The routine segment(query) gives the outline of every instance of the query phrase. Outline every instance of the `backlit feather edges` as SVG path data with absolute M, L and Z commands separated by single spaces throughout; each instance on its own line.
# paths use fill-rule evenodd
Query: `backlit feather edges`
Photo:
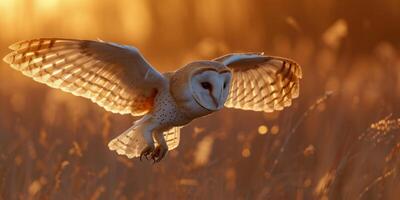
M 117 137 L 111 140 L 108 144 L 109 149 L 112 151 L 116 151 L 117 154 L 126 156 L 129 158 L 139 157 L 142 150 L 147 144 L 142 134 L 137 132 L 135 132 L 137 127 L 134 125 L 123 133 Z M 178 147 L 180 139 L 180 131 L 181 127 L 174 127 L 163 133 L 169 151 L 174 149 Z M 158 143 L 155 141 L 155 146 Z
M 233 75 L 231 91 L 226 102 L 226 107 L 241 108 L 239 109 L 259 111 L 270 112 L 276 110 L 280 110 L 291 105 L 292 103 L 292 99 L 297 98 L 299 94 L 299 81 L 302 76 L 301 68 L 298 64 L 291 60 L 286 58 L 261 56 L 264 58 L 264 63 L 260 63 L 240 69 L 240 67 L 232 67 L 233 71 Z M 247 61 L 253 57 L 260 60 L 260 55 L 239 54 Z M 241 62 L 237 55 L 235 60 L 232 56 L 224 56 L 224 57 L 236 62 Z M 252 93 L 248 91 L 252 89 Z
M 84 97 L 89 99 L 93 102 L 105 108 L 105 110 L 115 113 L 124 114 L 128 114 L 132 111 L 125 108 L 132 108 L 132 99 L 127 99 L 121 100 L 119 95 L 110 95 L 114 91 L 108 90 L 93 82 L 86 80 L 81 80 L 75 83 L 69 79 L 74 76 L 73 73 L 66 73 L 71 70 L 69 68 L 75 69 L 73 64 L 65 65 L 64 69 L 48 69 L 42 70 L 40 66 L 32 69 L 27 68 L 30 64 L 28 62 L 21 64 L 14 64 L 10 63 L 10 56 L 5 57 L 6 62 L 10 64 L 12 68 L 22 72 L 24 75 L 32 78 L 36 81 L 45 84 L 51 88 L 60 89 L 65 92 L 71 93 L 76 96 Z M 101 90 L 103 90 L 108 93 L 111 98 L 103 98 L 108 96 L 103 96 L 99 95 Z M 77 81 L 81 78 L 79 74 L 75 74 Z M 94 72 L 92 72 L 92 78 L 96 78 L 96 76 L 93 76 Z M 62 74 L 62 76 L 55 76 L 55 74 Z M 122 93 L 122 96 L 127 96 L 126 94 Z M 117 85 L 120 83 L 111 83 Z M 67 76 L 71 77 L 69 78 L 64 78 Z M 117 91 L 121 91 L 120 87 Z M 106 82 L 103 83 L 107 86 Z M 64 73 L 60 73 L 62 70 Z
M 49 39 L 37 39 L 21 41 L 10 46 L 10 49 L 15 50 L 2 58 L 5 62 L 10 64 L 12 68 L 22 72 L 26 76 L 33 78 L 34 80 L 47 85 L 50 87 L 59 89 L 77 96 L 81 96 L 87 98 L 111 112 L 115 113 L 124 114 L 141 115 L 145 114 L 151 109 L 153 102 L 148 102 L 154 100 L 154 91 L 150 91 L 146 97 L 134 94 L 121 87 L 122 83 L 118 79 L 110 78 L 100 72 L 104 67 L 92 66 L 93 62 L 102 63 L 97 60 L 95 55 L 85 50 L 92 41 L 63 39 Z M 114 48 L 122 48 L 113 44 Z M 94 44 L 99 46 L 103 44 Z M 126 54 L 128 52 L 121 52 Z
M 178 147 L 180 142 L 180 131 L 181 127 L 173 127 L 167 131 L 163 132 L 163 135 L 167 144 L 168 148 L 169 151 L 174 149 Z

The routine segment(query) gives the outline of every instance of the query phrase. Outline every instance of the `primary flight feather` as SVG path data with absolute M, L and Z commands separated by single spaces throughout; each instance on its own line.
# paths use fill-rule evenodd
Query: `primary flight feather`
M 136 48 L 118 44 L 100 41 L 50 38 L 44 38 L 18 42 L 8 47 L 13 51 L 4 57 L 4 61 L 23 74 L 49 86 L 80 96 L 87 98 L 110 112 L 143 117 L 135 122 L 133 126 L 111 141 L 108 145 L 110 149 L 129 157 L 149 157 L 157 162 L 163 158 L 168 150 L 172 150 L 178 146 L 180 137 L 180 128 L 196 118 L 207 115 L 226 107 L 248 110 L 271 112 L 291 105 L 292 99 L 299 96 L 299 81 L 302 76 L 301 68 L 298 64 L 289 59 L 254 53 L 236 53 L 223 56 L 210 61 L 196 61 L 188 64 L 173 72 L 162 74 L 152 67 L 144 58 Z

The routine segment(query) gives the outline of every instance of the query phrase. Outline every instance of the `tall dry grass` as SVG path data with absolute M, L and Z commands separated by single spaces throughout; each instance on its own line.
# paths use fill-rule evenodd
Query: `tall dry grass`
M 48 88 L 25 77 L 4 64 L 0 64 L 0 199 L 300 199 L 398 199 L 400 182 L 398 174 L 400 141 L 399 135 L 400 97 L 400 27 L 396 25 L 400 18 L 400 6 L 398 1 L 389 0 L 379 1 L 276 1 L 210 1 L 145 1 L 118 1 L 0 0 L 0 55 L 6 55 L 8 45 L 18 40 L 39 37 L 59 37 L 109 40 L 137 46 L 154 66 L 162 71 L 174 70 L 190 60 L 214 58 L 228 52 L 251 51 L 263 51 L 267 54 L 290 57 L 302 64 L 304 77 L 301 83 L 300 96 L 291 107 L 281 112 L 261 113 L 228 109 L 195 121 L 183 129 L 179 148 L 169 153 L 166 159 L 156 165 L 119 156 L 107 150 L 107 142 L 130 126 L 134 118 L 108 113 L 86 100 Z

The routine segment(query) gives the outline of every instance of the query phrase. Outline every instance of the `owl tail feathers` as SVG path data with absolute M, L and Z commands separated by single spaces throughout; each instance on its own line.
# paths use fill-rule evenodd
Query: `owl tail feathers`
M 138 133 L 137 134 L 136 127 L 138 127 L 134 125 L 123 133 L 112 140 L 108 143 L 108 146 L 110 150 L 115 151 L 120 155 L 125 155 L 129 158 L 139 157 L 141 152 L 146 146 L 147 144 L 142 134 Z
M 142 134 L 137 132 L 137 124 L 136 124 L 130 128 L 123 133 L 112 140 L 108 144 L 109 149 L 116 152 L 120 155 L 125 155 L 129 158 L 139 157 L 141 152 L 147 145 L 147 144 Z M 176 148 L 179 144 L 180 138 L 180 131 L 181 127 L 174 127 L 162 133 L 167 144 L 169 151 Z M 156 140 L 154 145 L 158 145 Z
M 142 124 L 146 121 L 151 118 L 150 115 L 145 115 L 145 116 L 138 120 L 134 122 L 133 126 L 112 140 L 108 143 L 108 146 L 111 151 L 115 151 L 120 155 L 125 155 L 129 158 L 139 157 L 141 152 L 147 145 L 142 133 L 139 133 L 137 127 Z
M 134 125 L 120 135 L 113 139 L 108 143 L 108 146 L 111 151 L 116 151 L 120 155 L 125 155 L 129 158 L 139 157 L 142 151 L 147 145 L 146 141 L 142 133 L 138 132 L 138 127 L 152 117 L 146 115 L 142 118 L 134 122 Z M 180 129 L 183 127 L 173 127 L 168 130 L 163 132 L 164 139 L 167 144 L 169 150 L 175 149 L 179 145 L 180 137 Z M 156 146 L 158 145 L 157 141 L 154 141 Z
M 180 129 L 183 127 L 174 127 L 164 132 L 163 135 L 168 147 L 169 152 L 170 151 L 178 147 L 180 140 Z

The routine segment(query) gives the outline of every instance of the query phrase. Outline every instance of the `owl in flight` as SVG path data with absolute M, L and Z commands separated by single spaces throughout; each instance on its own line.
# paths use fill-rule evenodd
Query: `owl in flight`
M 18 42 L 8 47 L 13 51 L 4 57 L 4 61 L 23 74 L 49 86 L 89 99 L 106 110 L 115 113 L 142 116 L 142 118 L 134 122 L 133 126 L 109 142 L 108 148 L 130 158 L 143 156 L 156 162 L 160 161 L 168 151 L 177 147 L 180 139 L 180 128 L 195 119 L 218 111 L 224 107 L 267 112 L 279 110 L 291 105 L 291 100 L 299 96 L 299 84 L 302 74 L 300 66 L 292 60 L 280 57 L 266 56 L 261 53 L 233 53 L 211 60 L 206 60 L 191 62 L 173 72 L 161 73 L 151 66 L 136 48 L 109 42 L 85 40 L 45 38 Z

